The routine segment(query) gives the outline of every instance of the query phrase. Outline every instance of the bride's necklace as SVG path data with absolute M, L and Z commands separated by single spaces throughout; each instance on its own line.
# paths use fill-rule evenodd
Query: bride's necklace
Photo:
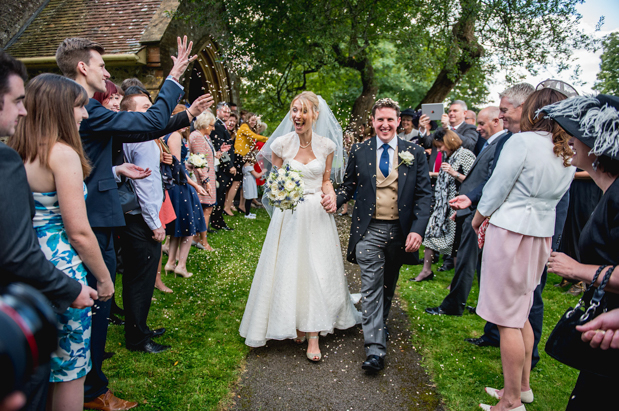
M 301 142 L 301 140 L 299 136 L 300 143 L 300 147 L 304 149 L 310 146 L 311 142 L 312 142 L 312 138 L 311 137 L 309 141 L 306 145 L 302 145 Z

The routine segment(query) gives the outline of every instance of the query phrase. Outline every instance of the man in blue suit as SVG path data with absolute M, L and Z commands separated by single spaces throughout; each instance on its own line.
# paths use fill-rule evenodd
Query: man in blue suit
M 86 107 L 89 117 L 82 122 L 80 130 L 84 150 L 92 165 L 92 171 L 85 181 L 88 189 L 88 196 L 86 202 L 89 221 L 98 240 L 105 261 L 114 281 L 116 269 L 116 261 L 113 243 L 113 228 L 126 225 L 118 195 L 116 180 L 121 175 L 134 179 L 146 177 L 151 172 L 128 163 L 112 168 L 112 139 L 119 139 L 124 142 L 135 142 L 152 140 L 170 131 L 170 122 L 177 128 L 188 126 L 194 117 L 200 114 L 213 103 L 209 95 L 198 97 L 178 122 L 170 120 L 171 113 L 185 93 L 178 82 L 188 66 L 197 56 L 190 57 L 192 45 L 186 38 L 178 40 L 178 56 L 172 57 L 174 65 L 162 87 L 154 104 L 146 113 L 109 111 L 92 97 L 96 91 L 105 92 L 105 81 L 110 77 L 102 57 L 104 50 L 101 45 L 85 38 L 66 38 L 58 48 L 56 54 L 57 64 L 65 76 L 74 80 L 85 88 L 90 98 Z M 91 346 L 92 369 L 87 376 L 85 384 L 85 408 L 104 410 L 124 410 L 136 407 L 137 403 L 122 400 L 114 396 L 107 387 L 108 381 L 101 368 L 107 333 L 107 323 L 111 302 L 98 303 L 93 311 Z M 88 284 L 96 287 L 96 279 L 88 272 Z

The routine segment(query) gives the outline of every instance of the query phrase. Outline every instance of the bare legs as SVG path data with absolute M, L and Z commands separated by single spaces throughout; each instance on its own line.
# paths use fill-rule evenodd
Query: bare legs
M 233 215 L 231 208 L 235 197 L 237 192 L 240 185 L 240 181 L 234 181 L 228 191 L 226 195 L 224 206 L 223 210 L 229 215 Z
M 187 237 L 170 237 L 169 260 L 165 267 L 166 271 L 173 271 L 180 276 L 187 278 L 191 277 L 193 274 L 187 272 L 186 263 L 192 242 L 192 235 Z M 173 263 L 177 262 L 176 265 Z
M 435 252 L 435 251 L 425 247 L 424 256 L 424 263 L 423 268 L 419 275 L 415 279 L 416 282 L 422 281 L 429 276 L 432 275 L 432 271 L 431 267 Z
M 525 326 L 521 329 L 498 326 L 500 335 L 500 346 L 504 380 L 504 389 L 499 392 L 500 400 L 498 404 L 492 408 L 495 411 L 509 410 L 517 407 L 521 405 L 521 392 L 530 390 L 530 380 L 531 360 L 534 341 L 533 331 L 528 319 Z
M 82 411 L 84 403 L 84 385 L 85 377 L 83 377 L 72 381 L 56 383 L 50 383 L 49 392 L 46 409 L 49 411 Z
M 157 274 L 156 276 L 155 287 L 159 290 L 163 292 L 169 293 L 173 293 L 173 290 L 166 286 L 162 281 L 161 276 L 162 262 L 163 250 L 162 250 L 159 263 Z
M 321 358 L 321 352 L 319 346 L 319 332 L 304 332 L 297 330 L 297 337 L 295 340 L 296 344 L 301 344 L 303 339 L 307 336 L 308 347 L 306 352 L 308 358 L 312 361 L 319 361 Z
M 212 205 L 211 207 L 203 208 L 205 223 L 206 223 L 206 227 L 208 227 L 210 219 L 213 209 Z M 214 249 L 208 244 L 206 232 L 202 232 L 204 233 L 201 233 L 202 237 L 201 242 L 205 249 L 209 251 L 213 251 Z

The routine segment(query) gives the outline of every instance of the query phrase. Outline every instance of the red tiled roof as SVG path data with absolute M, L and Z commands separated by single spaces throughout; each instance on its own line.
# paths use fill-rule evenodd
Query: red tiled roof
M 35 57 L 54 56 L 59 44 L 67 37 L 86 37 L 103 45 L 107 54 L 116 54 L 135 53 L 141 49 L 140 39 L 155 13 L 161 4 L 162 0 L 51 0 L 48 4 L 27 28 L 17 41 L 6 50 L 14 57 Z

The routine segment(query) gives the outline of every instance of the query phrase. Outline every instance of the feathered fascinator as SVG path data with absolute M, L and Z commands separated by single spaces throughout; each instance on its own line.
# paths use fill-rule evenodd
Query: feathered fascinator
M 554 104 L 543 107 L 537 113 L 544 112 L 548 118 L 555 120 L 567 133 L 578 139 L 590 148 L 592 153 L 598 156 L 606 156 L 619 161 L 619 98 L 613 96 L 601 94 L 595 97 L 589 96 L 579 96 L 566 99 Z

